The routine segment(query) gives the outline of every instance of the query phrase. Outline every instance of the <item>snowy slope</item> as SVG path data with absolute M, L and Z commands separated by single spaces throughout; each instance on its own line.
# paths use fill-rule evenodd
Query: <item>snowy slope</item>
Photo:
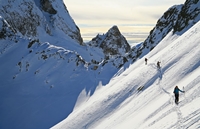
M 73 110 L 76 104 L 79 95 L 83 90 L 88 97 L 92 96 L 97 88 L 98 84 L 107 84 L 112 76 L 116 73 L 117 69 L 116 67 L 112 65 L 112 62 L 108 62 L 104 67 L 99 67 L 95 70 L 95 64 L 90 64 L 81 57 L 87 57 L 95 49 L 84 46 L 82 46 L 76 43 L 70 46 L 73 51 L 60 46 L 52 45 L 57 41 L 61 43 L 67 42 L 73 44 L 74 42 L 69 39 L 63 40 L 56 37 L 49 37 L 45 43 L 38 40 L 24 38 L 14 33 L 5 19 L 0 16 L 0 62 L 1 60 L 0 66 L 1 70 L 0 75 L 0 128 L 4 129 L 15 128 L 40 129 L 49 128 L 56 124 L 68 116 Z M 94 58 L 98 56 L 98 50 L 96 53 L 91 56 Z M 77 51 L 82 52 L 81 56 Z
M 130 129 L 183 129 L 187 128 L 192 129 L 200 128 L 200 109 L 199 105 L 200 101 L 200 59 L 200 35 L 199 37 L 200 29 L 200 21 L 182 35 L 173 35 L 171 31 L 167 36 L 145 57 L 149 58 L 148 65 L 144 65 L 144 59 L 139 59 L 124 72 L 118 76 L 114 76 L 108 85 L 104 86 L 99 85 L 99 88 L 94 95 L 89 98 L 82 93 L 77 101 L 77 106 L 67 118 L 52 128 L 55 129 L 123 129 L 121 128 Z M 178 85 L 180 89 L 184 89 L 186 91 L 185 95 L 180 93 L 180 101 L 179 105 L 174 104 L 173 88 Z M 161 70 L 157 70 L 156 63 L 157 61 L 161 61 Z M 137 89 L 143 87 L 141 91 Z M 84 105 L 80 103 L 84 101 Z
M 120 59 L 110 57 L 106 60 L 103 59 L 105 56 L 99 48 L 95 48 L 82 44 L 79 30 L 70 16 L 64 5 L 62 0 L 51 1 L 49 0 L 43 0 L 39 1 L 35 0 L 11 0 L 5 1 L 0 5 L 0 71 L 0 128 L 5 129 L 21 128 L 22 129 L 40 129 L 49 128 L 56 124 L 68 116 L 73 110 L 76 105 L 77 100 L 80 93 L 84 92 L 88 97 L 92 96 L 97 88 L 98 84 L 106 85 L 118 70 L 118 65 L 123 64 L 123 57 Z M 96 58 L 99 62 L 95 62 Z
M 88 97 L 94 94 L 95 91 L 100 80 L 105 83 L 108 83 L 110 78 L 112 77 L 114 73 L 103 73 L 99 76 L 99 71 L 92 70 L 92 66 L 88 66 L 76 52 L 64 49 L 64 48 L 52 45 L 48 42 L 42 43 L 36 41 L 32 44 L 29 40 L 18 37 L 17 42 L 6 39 L 7 40 L 2 39 L 0 46 L 0 58 L 1 62 L 0 66 L 1 70 L 0 75 L 0 83 L 1 81 L 0 90 L 0 128 L 19 128 L 38 129 L 49 128 L 64 119 L 73 111 L 78 97 L 83 90 Z M 107 71 L 115 69 L 114 67 L 110 66 L 104 69 Z

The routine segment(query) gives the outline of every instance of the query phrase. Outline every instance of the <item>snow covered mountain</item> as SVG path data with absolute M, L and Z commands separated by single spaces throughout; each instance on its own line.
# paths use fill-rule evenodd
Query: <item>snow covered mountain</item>
M 200 109 L 199 105 L 200 101 L 200 74 L 199 76 L 200 68 L 200 35 L 199 37 L 200 29 L 200 21 L 182 35 L 173 34 L 173 31 L 167 34 L 163 40 L 149 53 L 146 55 L 150 58 L 146 66 L 144 62 L 144 58 L 138 60 L 119 76 L 113 77 L 109 84 L 105 86 L 100 85 L 93 96 L 89 97 L 83 92 L 80 95 L 75 108 L 71 114 L 64 120 L 51 129 L 123 129 L 121 128 L 130 129 L 196 129 L 200 127 Z M 180 93 L 180 101 L 178 105 L 175 104 L 174 99 L 173 90 L 176 85 L 181 89 L 185 91 L 185 93 Z M 160 60 L 161 62 L 161 69 L 157 69 L 156 62 Z
M 130 46 L 123 35 L 120 32 L 117 26 L 113 26 L 105 35 L 98 35 L 94 38 L 88 43 L 90 46 L 98 47 L 102 49 L 105 55 L 109 56 L 110 55 L 118 55 L 118 56 L 122 55 L 122 56 L 129 52 L 130 52 Z
M 15 32 L 18 32 L 22 35 L 26 37 L 36 38 L 42 41 L 43 41 L 45 34 L 52 36 L 54 36 L 59 35 L 60 37 L 65 36 L 67 36 L 79 43 L 82 44 L 82 40 L 79 29 L 75 24 L 71 17 L 70 16 L 62 0 L 51 1 L 49 0 L 7 0 L 9 1 L 5 1 L 1 2 L 0 9 L 0 14 L 9 24 Z M 46 41 L 45 38 L 44 41 Z
M 158 20 L 156 25 L 150 33 L 146 40 L 141 44 L 139 48 L 133 48 L 133 50 L 136 54 L 136 57 L 142 57 L 145 55 L 155 47 L 169 32 L 173 30 L 173 33 L 181 35 L 196 23 L 200 20 L 200 1 L 198 0 L 186 0 L 186 2 L 182 5 L 175 5 L 168 9 L 159 20 Z
M 200 1 L 198 0 L 186 0 L 186 1 L 181 10 L 178 16 L 176 23 L 174 27 L 174 33 L 179 32 L 183 33 L 184 32 L 188 30 L 188 28 L 192 27 L 192 26 L 200 20 Z
M 93 47 L 85 44 L 82 41 L 79 30 L 70 16 L 64 5 L 62 0 L 51 1 L 20 0 L 14 0 L 10 1 L 4 1 L 0 6 L 0 59 L 2 63 L 0 65 L 1 70 L 0 75 L 1 76 L 0 81 L 1 82 L 0 89 L 0 128 L 26 128 L 30 129 L 41 128 L 49 128 L 64 119 L 72 112 L 79 94 L 84 90 L 88 96 L 92 96 L 99 84 L 106 85 L 124 63 L 123 55 L 126 51 L 121 51 L 124 53 L 117 53 L 122 57 L 112 56 L 106 57 L 102 49 Z M 115 34 L 115 27 L 109 31 L 110 35 Z
M 102 103 L 96 103 L 105 105 L 110 104 L 109 96 L 114 100 L 108 93 L 116 93 L 116 99 L 117 103 L 114 102 L 108 110 L 103 110 L 108 113 L 116 107 L 122 102 L 128 98 L 126 95 L 119 100 L 117 94 L 121 94 L 118 90 L 122 90 L 119 85 L 117 90 L 111 91 L 108 89 L 114 87 L 112 80 L 123 75 L 128 77 L 128 72 L 126 75 L 125 70 L 132 67 L 139 70 L 136 66 L 137 62 L 132 65 L 131 64 L 141 58 L 140 62 L 143 62 L 143 56 L 151 50 L 148 46 L 151 42 L 147 40 L 146 46 L 142 45 L 131 48 L 124 37 L 116 26 L 111 27 L 105 35 L 99 35 L 87 44 L 83 43 L 79 29 L 69 14 L 62 0 L 10 0 L 1 2 L 0 9 L 0 70 L 1 68 L 0 77 L 0 128 L 17 128 L 39 129 L 50 128 L 66 118 L 73 118 L 76 110 L 81 106 L 87 113 L 87 109 L 81 104 L 91 107 L 87 104 L 97 96 L 101 100 L 102 96 L 98 96 L 99 92 L 105 97 L 109 97 Z M 185 32 L 195 23 L 199 20 L 199 1 L 190 2 L 186 1 L 186 5 L 177 6 L 176 12 L 173 17 L 174 19 L 185 18 L 190 18 L 188 23 L 186 19 L 187 24 L 183 24 L 182 20 L 176 25 L 177 29 L 169 28 L 162 32 L 165 36 L 156 35 L 155 43 L 153 51 L 159 51 L 156 45 L 168 34 L 173 34 L 170 38 L 174 40 Z M 102 112 L 96 108 L 97 113 L 93 120 L 87 119 L 93 125 L 92 121 L 96 120 L 100 120 L 98 114 Z M 160 29 L 154 29 L 150 35 L 159 33 Z M 71 120 L 69 126 L 81 128 L 80 124 L 73 126 Z M 169 39 L 170 43 L 164 42 L 163 45 L 162 49 L 173 41 Z M 100 92 L 103 84 L 106 90 L 105 93 Z M 138 77 L 136 71 L 129 76 Z M 80 120 L 83 125 L 87 124 L 90 127 L 88 123 Z M 127 88 L 131 88 L 131 85 L 128 81 Z M 136 89 L 139 85 L 132 87 Z M 169 68 L 174 62 L 168 65 Z M 150 88 L 150 83 L 146 85 Z M 119 83 L 123 86 L 126 84 Z M 166 18 L 171 23 L 170 19 Z M 140 79 L 145 81 L 145 78 Z
M 99 51 L 100 51 L 103 53 L 101 59 L 104 59 L 103 64 L 104 65 L 108 63 L 108 62 L 112 62 L 112 65 L 116 67 L 116 68 L 120 68 L 127 62 L 128 62 L 129 57 L 127 55 L 131 52 L 131 48 L 124 36 L 122 35 L 117 26 L 113 26 L 113 27 L 109 29 L 107 33 L 103 35 L 99 35 L 99 34 L 89 42 L 88 43 L 89 46 L 98 50 Z

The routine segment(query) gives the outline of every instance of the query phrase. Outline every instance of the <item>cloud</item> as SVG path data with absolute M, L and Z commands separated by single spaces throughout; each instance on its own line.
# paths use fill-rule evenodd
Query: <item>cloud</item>
M 103 25 L 107 24 L 109 25 L 114 24 L 118 25 L 119 24 L 156 24 L 157 21 L 162 15 L 169 7 L 168 5 L 162 5 L 154 3 L 154 5 L 151 0 L 151 2 L 144 0 L 137 1 L 137 2 L 133 0 L 131 1 L 122 2 L 122 0 L 111 0 L 107 1 L 103 0 L 100 1 L 92 0 L 83 1 L 79 0 L 74 0 L 73 2 L 69 0 L 70 1 L 66 1 L 66 5 L 68 8 L 68 10 L 73 18 L 77 24 L 93 24 L 97 25 L 98 24 Z M 67 3 L 71 5 L 68 7 Z M 158 5 L 160 6 L 155 6 Z
M 164 13 L 166 11 L 172 6 L 176 4 L 180 4 L 184 3 L 185 0 L 153 0 L 149 1 L 145 0 L 100 0 L 102 1 L 96 0 L 64 0 L 64 1 L 69 12 L 72 17 L 77 25 L 78 25 L 81 31 L 82 35 L 83 35 L 88 38 L 89 37 L 96 36 L 98 33 L 103 34 L 101 33 L 106 33 L 113 25 L 117 25 L 122 33 L 124 33 L 126 36 L 131 37 L 132 32 L 141 33 L 139 32 L 149 33 L 149 32 L 155 25 L 157 21 Z M 144 35 L 140 36 L 143 37 L 144 37 Z

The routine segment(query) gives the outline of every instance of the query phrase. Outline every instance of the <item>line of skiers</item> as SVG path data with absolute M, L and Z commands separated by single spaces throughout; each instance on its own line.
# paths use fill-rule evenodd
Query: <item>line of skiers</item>
M 185 93 L 186 92 L 181 90 L 177 87 L 179 86 L 175 86 L 173 93 L 174 93 L 175 97 L 175 103 L 178 104 L 179 100 L 179 92 Z M 158 61 L 157 64 L 157 68 L 160 69 L 161 68 L 160 63 L 162 62 Z M 145 59 L 145 65 L 147 65 L 147 63 L 148 59 L 146 57 Z
M 157 64 L 157 68 L 160 69 L 161 68 L 160 63 L 162 62 L 158 61 Z M 145 65 L 147 65 L 147 63 L 148 59 L 146 57 L 145 59 Z

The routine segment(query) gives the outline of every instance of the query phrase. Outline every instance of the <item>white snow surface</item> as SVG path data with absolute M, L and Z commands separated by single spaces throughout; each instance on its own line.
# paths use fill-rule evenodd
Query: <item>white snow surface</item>
M 200 21 L 182 35 L 178 35 L 170 33 L 149 53 L 143 58 L 139 59 L 127 69 L 123 73 L 123 70 L 114 76 L 108 84 L 104 86 L 100 83 L 94 94 L 92 96 L 88 96 L 84 90 L 81 92 L 76 102 L 76 105 L 71 114 L 65 119 L 51 128 L 54 129 L 127 129 L 195 129 L 200 128 L 200 73 Z M 180 93 L 180 102 L 177 106 L 174 102 L 173 88 L 177 85 L 181 89 L 185 91 L 185 93 Z M 159 71 L 156 66 L 156 61 L 161 61 L 161 68 Z M 149 58 L 147 66 L 145 65 L 144 60 L 145 57 Z M 137 89 L 143 87 L 141 91 Z

